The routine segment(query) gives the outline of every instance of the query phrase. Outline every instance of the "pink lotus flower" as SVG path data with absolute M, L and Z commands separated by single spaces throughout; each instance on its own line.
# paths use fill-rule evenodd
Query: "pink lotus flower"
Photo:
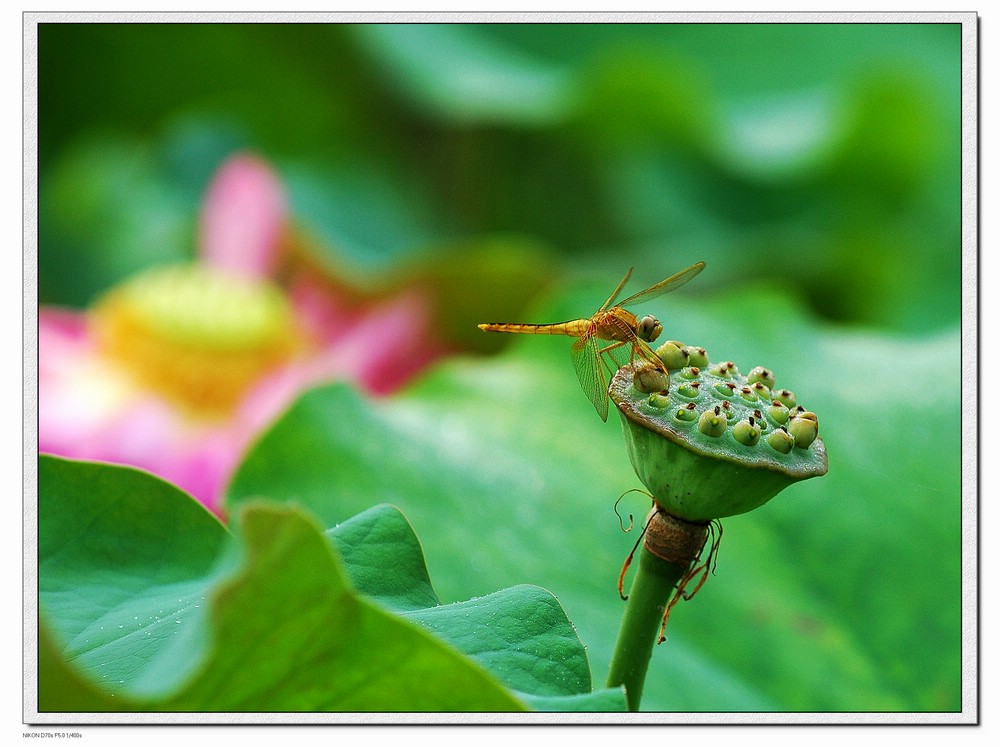
M 158 268 L 125 282 L 84 313 L 42 307 L 39 313 L 39 451 L 68 457 L 132 465 L 151 471 L 185 490 L 221 516 L 221 494 L 250 442 L 308 386 L 335 379 L 352 379 L 374 394 L 392 392 L 445 351 L 431 332 L 431 306 L 417 289 L 359 308 L 317 278 L 298 272 L 279 285 L 271 279 L 281 264 L 288 235 L 288 219 L 283 187 L 267 164 L 251 156 L 237 156 L 221 167 L 204 201 L 199 242 L 200 261 L 189 268 Z

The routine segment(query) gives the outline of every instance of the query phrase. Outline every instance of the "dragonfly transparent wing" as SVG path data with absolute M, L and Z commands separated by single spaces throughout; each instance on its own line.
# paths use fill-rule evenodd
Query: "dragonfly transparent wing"
M 616 305 L 624 307 L 641 303 L 677 289 L 692 279 L 704 269 L 705 263 L 699 262 L 642 291 L 627 298 Z
M 606 301 L 597 312 L 599 313 L 604 311 L 612 305 L 628 281 L 634 269 L 630 268 L 618 285 Z
M 595 407 L 602 420 L 606 422 L 608 411 L 608 380 L 603 363 L 600 358 L 601 342 L 597 337 L 591 334 L 587 334 L 577 339 L 572 346 L 571 355 L 574 367 L 582 388 Z

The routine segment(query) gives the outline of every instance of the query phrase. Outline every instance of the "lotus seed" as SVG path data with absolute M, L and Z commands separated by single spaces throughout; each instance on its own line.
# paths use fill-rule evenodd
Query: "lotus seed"
M 778 429 L 771 432 L 767 438 L 767 443 L 778 452 L 785 454 L 790 452 L 794 444 L 794 437 L 789 434 L 783 426 Z
M 729 362 L 723 362 L 721 363 L 715 364 L 710 367 L 710 372 L 716 376 L 725 377 L 729 377 L 731 374 L 731 367 L 734 365 Z
M 719 437 L 725 432 L 727 424 L 726 418 L 722 416 L 720 409 L 717 405 L 714 409 L 703 412 L 699 418 L 698 425 L 699 431 L 706 435 L 714 437 Z
M 652 365 L 648 365 L 637 369 L 634 374 L 633 379 L 633 384 L 638 391 L 645 393 L 657 392 L 669 390 L 670 378 L 668 374 Z
M 818 435 L 818 422 L 814 413 L 806 412 L 791 419 L 788 425 L 788 431 L 794 437 L 796 447 L 804 449 L 809 447 Z
M 786 389 L 782 389 L 774 393 L 775 399 L 790 409 L 796 405 L 796 399 L 794 393 Z
M 687 351 L 689 355 L 689 362 L 691 366 L 705 367 L 709 363 L 706 349 L 702 347 L 692 346 L 688 346 Z
M 661 359 L 668 370 L 674 370 L 683 368 L 688 365 L 689 355 L 684 344 L 676 341 L 668 341 L 659 347 L 656 351 L 656 355 Z
M 733 389 L 726 383 L 719 382 L 714 385 L 714 390 L 720 395 L 724 397 L 730 397 L 733 393 Z
M 787 422 L 789 418 L 789 412 L 787 407 L 777 400 L 774 400 L 769 408 L 768 413 L 777 423 L 782 424 Z
M 774 387 L 775 383 L 775 377 L 772 371 L 762 366 L 755 366 L 749 373 L 747 377 L 748 382 L 752 384 L 760 383 L 770 389 Z
M 693 399 L 697 397 L 699 393 L 699 382 L 685 382 L 676 389 L 677 393 L 682 396 Z
M 658 409 L 662 409 L 669 406 L 670 402 L 669 396 L 664 392 L 657 392 L 651 394 L 648 399 L 650 405 Z
M 688 405 L 675 411 L 674 415 L 675 419 L 684 422 L 692 422 L 698 419 L 698 415 L 695 403 L 689 403 Z
M 749 446 L 753 446 L 759 441 L 761 434 L 760 426 L 755 423 L 753 416 L 739 422 L 733 427 L 733 435 L 736 440 L 745 445 Z

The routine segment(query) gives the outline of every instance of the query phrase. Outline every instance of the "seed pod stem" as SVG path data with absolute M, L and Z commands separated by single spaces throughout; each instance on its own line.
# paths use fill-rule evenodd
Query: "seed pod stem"
M 654 645 L 663 640 L 662 633 L 666 609 L 699 557 L 707 536 L 707 525 L 685 521 L 668 515 L 656 506 L 650 515 L 634 578 L 629 593 L 606 684 L 611 688 L 624 685 L 630 711 L 638 711 L 647 670 Z

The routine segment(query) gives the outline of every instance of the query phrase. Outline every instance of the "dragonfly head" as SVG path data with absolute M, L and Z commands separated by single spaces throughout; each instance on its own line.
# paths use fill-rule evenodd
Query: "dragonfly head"
M 655 341 L 662 331 L 662 325 L 656 318 L 650 315 L 646 315 L 639 320 L 636 331 L 639 338 L 647 342 L 651 342 Z

